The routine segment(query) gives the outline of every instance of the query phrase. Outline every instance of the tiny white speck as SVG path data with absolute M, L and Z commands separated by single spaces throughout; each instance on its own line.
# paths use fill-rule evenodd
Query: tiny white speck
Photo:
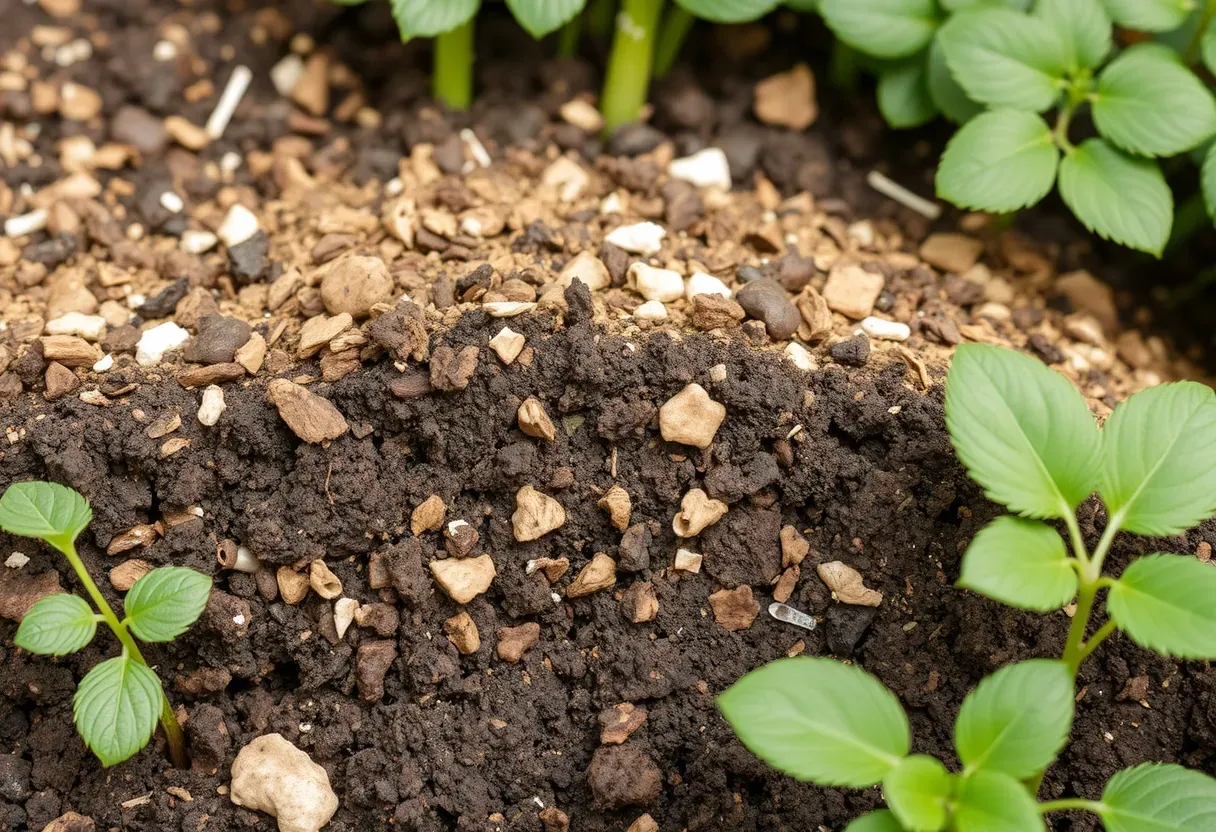
M 239 626 L 244 626 L 246 622 L 246 619 L 244 615 L 238 615 L 233 617 L 233 622 Z
M 161 62 L 166 62 L 174 60 L 177 56 L 177 48 L 172 42 L 165 40 L 161 40 L 154 45 L 153 52 L 153 56 L 156 61 Z

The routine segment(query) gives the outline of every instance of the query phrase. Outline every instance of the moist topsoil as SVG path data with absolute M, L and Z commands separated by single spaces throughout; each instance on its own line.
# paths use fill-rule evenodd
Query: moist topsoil
M 1068 231 L 1041 245 L 963 217 L 962 227 L 985 241 L 964 278 L 912 255 L 932 224 L 866 189 L 862 173 L 875 163 L 927 194 L 930 142 L 884 143 L 873 110 L 828 102 L 807 133 L 762 126 L 749 117 L 752 81 L 790 66 L 805 47 L 782 18 L 704 43 L 711 61 L 658 87 L 653 129 L 631 130 L 609 144 L 558 119 L 559 105 L 596 84 L 591 63 L 542 61 L 517 32 L 492 21 L 482 34 L 481 97 L 472 116 L 450 118 L 425 105 L 425 52 L 395 43 L 381 9 L 283 3 L 279 19 L 232 3 L 94 2 L 84 17 L 52 21 L 39 6 L 8 3 L 0 46 L 26 53 L 38 76 L 97 88 L 102 112 L 83 123 L 36 111 L 32 94 L 3 92 L 4 119 L 42 127 L 0 177 L 15 194 L 65 177 L 58 141 L 83 134 L 100 146 L 114 135 L 123 104 L 204 123 L 234 56 L 255 69 L 255 84 L 224 137 L 196 155 L 151 136 L 136 168 L 89 170 L 108 190 L 83 230 L 23 239 L 19 259 L 0 268 L 0 298 L 7 306 L 0 484 L 33 478 L 65 482 L 91 499 L 95 519 L 78 546 L 112 603 L 121 601 L 106 574 L 133 561 L 191 566 L 217 578 L 201 622 L 173 644 L 148 646 L 189 736 L 192 768 L 173 770 L 159 738 L 129 762 L 103 770 L 73 730 L 70 701 L 79 678 L 116 647 L 104 631 L 81 654 L 48 660 L 12 648 L 14 608 L 57 587 L 79 590 L 67 565 L 40 543 L 0 535 L 1 550 L 30 558 L 0 574 L 0 830 L 36 830 L 72 810 L 81 829 L 180 830 L 273 829 L 273 818 L 235 807 L 225 792 L 234 755 L 255 736 L 277 731 L 326 768 L 341 805 L 328 830 L 624 830 L 647 813 L 660 830 L 838 830 L 879 801 L 880 793 L 811 788 L 774 772 L 744 749 L 715 710 L 714 697 L 745 672 L 786 654 L 833 655 L 875 672 L 900 698 L 912 720 L 916 750 L 952 761 L 951 727 L 961 699 L 985 675 L 1010 662 L 1062 652 L 1068 616 L 1021 614 L 953 587 L 963 549 L 996 511 L 956 464 L 943 426 L 942 383 L 952 345 L 974 339 L 1028 349 L 1068 373 L 1100 415 L 1130 390 L 1186 372 L 1163 344 L 1120 329 L 1114 298 L 1095 281 L 1055 278 L 1098 260 Z M 1114 771 L 1144 761 L 1180 762 L 1216 774 L 1216 674 L 1205 665 L 1167 662 L 1116 636 L 1082 667 L 1072 743 L 1045 779 L 1042 795 L 1095 797 Z M 735 287 L 766 277 L 804 300 L 817 294 L 838 256 L 858 257 L 885 280 L 874 311 L 911 324 L 906 345 L 870 344 L 839 314 L 806 342 L 816 369 L 799 369 L 766 334 L 766 322 L 702 314 L 676 300 L 669 325 L 629 324 L 641 298 L 624 284 L 621 254 L 600 245 L 607 227 L 645 217 L 673 229 L 658 263 L 698 260 Z M 431 204 L 461 211 L 466 152 L 452 136 L 472 125 L 512 180 L 533 182 L 561 149 L 591 169 L 587 208 L 542 204 L 494 241 L 430 235 L 425 259 L 361 225 L 323 234 L 314 219 L 344 200 L 374 212 L 404 153 L 432 147 L 444 177 Z M 271 348 L 265 365 L 221 377 L 227 410 L 208 428 L 180 360 L 143 369 L 132 359 L 134 327 L 114 327 L 112 370 L 50 372 L 38 339 L 56 296 L 45 288 L 77 270 L 102 306 L 137 292 L 135 326 L 176 318 L 199 338 L 199 303 L 250 323 Z M 273 308 L 263 287 L 352 249 L 383 257 L 426 316 L 400 312 L 414 355 L 360 348 L 356 327 L 303 361 L 295 353 L 301 322 L 323 316 L 314 283 L 299 284 Z M 307 118 L 277 98 L 265 75 L 302 30 L 353 66 L 383 121 Z M 437 589 L 428 565 L 455 546 L 440 530 L 412 532 L 412 512 L 433 495 L 479 536 L 468 555 L 490 554 L 498 574 L 487 592 L 462 606 Z M 661 179 L 662 159 L 713 143 L 728 149 L 735 180 L 758 188 L 708 206 Z M 349 430 L 329 442 L 302 442 L 266 396 L 272 377 L 295 379 L 337 407 Z M 237 197 L 256 207 L 270 236 L 240 251 L 179 258 L 175 239 L 187 226 L 212 228 Z M 490 318 L 478 301 L 530 301 L 578 249 L 598 251 L 614 274 L 607 291 L 569 290 L 519 318 Z M 708 450 L 662 441 L 656 411 L 692 382 L 727 409 Z M 369 614 L 338 638 L 332 599 L 282 599 L 275 572 L 322 560 Z M 511 520 L 524 485 L 557 499 L 566 522 L 534 542 L 517 542 Z M 97 56 L 65 67 L 21 40 L 46 23 L 95 38 Z M 877 608 L 836 603 L 814 568 L 832 560 L 852 565 L 883 598 Z M 671 520 L 693 487 L 729 504 L 727 515 L 691 540 L 676 537 Z M 1210 553 L 1216 525 L 1167 541 L 1120 538 L 1111 568 L 1149 550 Z M 297 194 L 255 152 L 300 159 L 328 192 Z M 567 591 L 598 552 L 616 560 L 615 583 L 579 598 Z M 555 424 L 552 441 L 522 433 L 516 412 L 532 396 Z M 774 620 L 766 611 L 776 591 L 817 619 L 813 632 Z M 464 656 L 444 626 L 463 610 L 477 627 L 481 646 Z M 616 484 L 632 498 L 627 537 L 598 502 Z M 507 364 L 487 345 L 505 324 L 526 337 L 525 352 Z M 220 568 L 238 543 L 261 559 L 257 575 Z M 170 183 L 187 201 L 187 217 L 167 216 L 157 198 Z M 602 217 L 596 203 L 614 189 L 629 198 L 623 217 Z M 539 638 L 518 657 L 499 643 L 518 644 L 523 623 L 539 624 Z M 800 254 L 770 232 L 776 207 L 784 233 L 815 244 Z M 1092 817 L 1056 816 L 1054 830 L 1095 830 Z M 1091 543 L 1105 519 L 1093 504 L 1080 512 Z M 674 570 L 677 549 L 702 555 L 700 572 Z M 179 42 L 178 63 L 153 60 L 156 42 Z M 529 568 L 542 558 L 569 560 L 564 575 Z M 98 283 L 111 266 L 129 271 L 127 286 Z M 246 159 L 236 171 L 216 173 L 227 152 Z M 191 86 L 215 67 L 216 91 Z M 476 347 L 472 369 L 457 358 Z

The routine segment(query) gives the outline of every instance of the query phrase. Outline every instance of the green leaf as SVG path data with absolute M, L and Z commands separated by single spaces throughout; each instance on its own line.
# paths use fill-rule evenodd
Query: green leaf
M 781 0 L 675 0 L 678 4 L 695 16 L 718 23 L 740 23 L 758 19 L 780 5 Z
M 963 464 L 990 498 L 1027 517 L 1042 518 L 1069 516 L 1096 488 L 1102 459 L 1098 429 L 1081 395 L 1068 380 L 1031 357 L 990 345 L 967 344 L 957 347 L 948 377 L 945 409 L 950 438 Z
M 1159 167 L 1154 161 L 1130 156 L 1101 140 L 1092 137 L 1065 155 L 1059 169 L 1059 186 L 1061 197 L 1082 223 L 1099 236 L 1130 247 L 1160 256 L 1168 239 L 1173 219 L 1173 198 Z
M 1202 36 L 1201 43 L 1201 51 L 1203 63 L 1210 73 L 1216 74 L 1216 18 L 1209 22 Z
M 390 0 L 392 11 L 403 39 L 409 39 L 417 37 L 433 37 L 450 31 L 464 24 L 476 14 L 481 0 Z
M 11 534 L 45 540 L 61 551 L 69 546 L 92 519 L 91 509 L 84 497 L 72 489 L 57 483 L 43 482 L 24 482 L 10 485 L 0 499 L 0 528 Z
M 879 109 L 887 123 L 892 127 L 899 129 L 917 127 L 930 121 L 939 113 L 930 95 L 927 82 L 927 56 L 918 55 L 900 63 L 884 68 L 879 76 L 877 94 Z
M 1021 110 L 1003 109 L 982 113 L 964 124 L 950 141 L 942 157 L 936 177 L 936 189 L 939 196 L 961 207 L 1003 213 L 1010 212 L 1037 203 L 1050 191 L 1055 181 L 1059 155 L 1047 124 L 1036 114 Z
M 1115 23 L 1126 28 L 1149 32 L 1163 32 L 1180 27 L 1196 7 L 1195 0 L 1105 0 L 1106 8 Z
M 883 780 L 883 791 L 887 802 L 900 824 L 910 832 L 939 832 L 944 829 L 949 819 L 948 802 L 954 789 L 954 778 L 938 760 L 925 755 L 914 755 L 903 759 Z
M 1059 97 L 1069 60 L 1068 50 L 1058 32 L 1041 19 L 1006 8 L 981 8 L 956 14 L 942 27 L 939 36 L 947 63 L 955 78 L 971 98 L 994 107 L 1007 107 L 1038 112 L 1051 107 Z
M 1027 778 L 1046 768 L 1065 745 L 1073 718 L 1075 692 L 1072 677 L 1066 665 L 1058 661 L 1037 659 L 1006 666 L 983 680 L 963 701 L 955 726 L 955 740 L 960 759 L 969 773 L 975 771 L 998 772 L 1016 779 Z
M 1106 456 L 1100 492 L 1111 516 L 1118 518 L 1120 528 L 1143 535 L 1163 537 L 1181 533 L 1216 513 L 1216 395 L 1210 387 L 1194 382 L 1178 382 L 1146 388 L 1116 407 L 1101 432 Z
M 1023 784 L 1007 775 L 996 772 L 979 771 L 964 779 L 960 785 L 953 821 L 956 832 L 1045 832 L 1046 826 L 1035 801 Z
M 1014 607 L 1044 612 L 1060 609 L 1075 596 L 1078 584 L 1077 575 L 1067 554 L 1064 542 L 1056 531 L 1040 522 L 1006 515 L 999 517 L 979 532 L 965 552 L 958 585 Z
M 520 25 L 535 38 L 539 39 L 560 28 L 579 14 L 587 0 L 506 0 L 506 4 Z
M 1032 0 L 941 0 L 941 4 L 947 11 L 956 12 L 972 8 L 1001 6 L 1024 11 L 1030 6 Z
M 1092 68 L 1101 64 L 1113 47 L 1112 32 L 1112 22 L 1100 0 L 1039 0 L 1034 9 L 1034 15 L 1047 23 L 1060 33 L 1070 56 L 1070 67 L 1074 72 L 1083 68 Z
M 1168 156 L 1178 154 L 1197 146 L 1216 133 L 1216 101 L 1198 77 L 1174 57 L 1167 57 L 1155 44 L 1129 48 L 1112 61 L 1098 77 L 1095 91 L 1091 100 L 1095 124 L 1100 133 L 1112 143 L 1132 153 L 1149 156 Z
M 1156 554 L 1134 560 L 1111 587 L 1107 600 L 1108 612 L 1120 629 L 1139 645 L 1159 653 L 1183 659 L 1216 659 L 1216 568 L 1189 556 Z
M 170 641 L 188 629 L 202 613 L 210 594 L 212 582 L 210 578 L 194 570 L 181 567 L 162 567 L 149 572 L 135 583 L 124 599 L 124 607 L 131 631 L 140 639 L 147 642 L 159 642 Z
M 1208 215 L 1216 221 L 1216 142 L 1213 142 L 1206 152 L 1202 165 L 1201 174 L 1202 190 Z
M 796 11 L 809 13 L 818 12 L 820 0 L 785 0 L 785 6 Z
M 1147 763 L 1116 773 L 1108 782 L 1104 791 L 1099 812 L 1107 832 L 1197 832 L 1216 828 L 1216 780 L 1200 772 L 1189 770 L 1180 766 Z
M 839 39 L 862 52 L 879 58 L 892 59 L 907 57 L 923 49 L 931 40 L 941 19 L 934 0 L 868 0 L 862 3 L 855 0 L 823 0 L 820 11 L 827 25 Z
M 39 600 L 28 610 L 22 619 L 13 641 L 16 646 L 36 654 L 59 656 L 78 651 L 91 641 L 96 631 L 95 613 L 82 598 L 69 594 L 55 594 Z
M 156 727 L 164 696 L 159 680 L 149 668 L 124 656 L 118 656 L 95 666 L 81 681 L 73 701 L 73 714 L 77 729 L 87 745 L 106 767 L 125 761 L 146 745 Z
M 856 819 L 845 828 L 844 832 L 906 832 L 890 811 L 881 810 L 869 813 Z
M 935 37 L 930 45 L 927 72 L 927 85 L 931 96 L 938 109 L 950 120 L 957 124 L 964 124 L 984 110 L 983 106 L 970 98 L 954 78 L 949 69 L 939 39 Z
M 821 785 L 864 788 L 880 782 L 910 750 L 910 727 L 897 698 L 874 677 L 856 667 L 828 659 L 799 658 L 777 660 L 745 675 L 718 697 L 718 706 L 743 743 L 760 758 L 793 777 Z

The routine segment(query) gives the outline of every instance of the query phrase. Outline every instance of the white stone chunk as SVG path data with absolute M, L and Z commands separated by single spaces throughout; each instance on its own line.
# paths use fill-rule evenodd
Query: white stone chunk
M 648 256 L 660 252 L 662 241 L 666 235 L 666 230 L 657 224 L 648 221 L 631 225 L 621 226 L 615 229 L 606 236 L 605 241 L 631 253 Z
M 677 272 L 667 269 L 653 267 L 641 262 L 636 262 L 629 267 L 628 276 L 634 280 L 638 292 L 649 301 L 671 302 L 683 297 L 685 289 L 683 277 Z
M 688 182 L 699 188 L 716 188 L 726 191 L 730 190 L 732 182 L 728 159 L 720 148 L 710 147 L 683 158 L 673 160 L 669 165 L 668 172 L 674 178 Z
M 136 359 L 141 366 L 153 366 L 160 363 L 166 353 L 183 345 L 190 337 L 190 333 L 185 329 L 170 320 L 143 332 L 137 344 Z

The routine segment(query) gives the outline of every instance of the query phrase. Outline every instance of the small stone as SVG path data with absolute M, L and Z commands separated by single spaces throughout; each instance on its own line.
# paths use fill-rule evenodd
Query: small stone
M 346 633 L 353 622 L 360 605 L 357 600 L 350 598 L 339 598 L 334 602 L 333 615 L 335 629 L 339 642 L 343 639 Z
M 412 511 L 410 523 L 412 532 L 416 537 L 427 531 L 436 531 L 442 528 L 446 512 L 446 504 L 438 495 L 432 494 Z
M 226 247 L 232 248 L 251 239 L 260 230 L 258 219 L 250 210 L 239 203 L 232 205 L 216 233 Z
M 805 371 L 813 371 L 817 369 L 817 365 L 811 353 L 803 346 L 795 342 L 790 342 L 782 352 L 792 364 L 799 369 Z
M 628 528 L 622 536 L 618 551 L 618 566 L 622 571 L 631 572 L 640 572 L 650 567 L 650 546 L 652 542 L 652 537 L 646 523 L 638 523 Z
M 717 188 L 724 191 L 730 191 L 732 184 L 731 172 L 726 154 L 719 148 L 709 146 L 685 158 L 675 159 L 669 164 L 668 173 L 674 179 L 688 182 L 698 188 Z
M 272 83 L 280 96 L 288 97 L 302 76 L 304 69 L 303 59 L 297 54 L 289 53 L 274 65 L 269 72 Z
M 604 123 L 603 117 L 593 105 L 584 99 L 578 98 L 569 101 L 561 105 L 559 112 L 563 120 L 588 134 L 598 134 L 603 127 Z
M 440 390 L 451 391 L 465 389 L 477 368 L 479 349 L 474 346 L 463 347 L 458 353 L 448 346 L 440 346 L 433 351 L 430 361 L 430 379 L 432 386 Z
M 566 512 L 557 500 L 538 491 L 529 485 L 525 485 L 516 493 L 516 509 L 512 516 L 513 533 L 517 542 L 526 542 L 538 539 L 544 535 L 555 530 L 565 524 Z
M 315 117 L 322 117 L 327 113 L 329 102 L 329 57 L 324 51 L 316 51 L 309 57 L 290 92 L 291 99 Z
M 936 233 L 929 236 L 922 244 L 919 250 L 920 257 L 927 263 L 944 272 L 962 275 L 972 268 L 978 261 L 984 247 L 983 242 L 964 234 L 954 233 Z
M 870 316 L 862 320 L 860 327 L 868 336 L 877 340 L 887 340 L 900 342 L 908 340 L 911 334 L 910 327 L 906 324 Z
M 580 572 L 567 589 L 567 597 L 572 598 L 583 597 L 614 586 L 616 582 L 616 563 L 612 558 L 603 553 L 596 553 L 593 558 Z
M 540 624 L 533 622 L 528 622 L 515 627 L 504 627 L 499 630 L 496 652 L 500 659 L 513 664 L 519 662 L 527 651 L 538 641 L 541 631 Z
M 880 592 L 866 588 L 861 573 L 839 560 L 820 564 L 815 568 L 819 577 L 832 592 L 833 598 L 843 603 L 861 606 L 877 607 L 882 601 L 883 597 Z
M 72 370 L 57 362 L 52 361 L 47 367 L 45 374 L 45 388 L 44 396 L 47 401 L 55 401 L 77 390 L 81 384 L 80 380 Z
M 625 832 L 659 832 L 659 827 L 656 821 L 648 814 L 643 814 L 634 821 Z
M 43 358 L 49 361 L 56 361 L 67 367 L 90 367 L 103 356 L 99 348 L 76 336 L 64 335 L 48 335 L 40 338 Z
M 800 63 L 790 70 L 770 76 L 755 84 L 753 112 L 761 122 L 774 125 L 787 127 L 800 132 L 808 128 L 817 119 L 818 111 L 814 76 L 810 68 L 804 63 Z
M 322 560 L 315 560 L 310 563 L 309 570 L 309 585 L 316 594 L 327 600 L 332 600 L 337 598 L 342 594 L 343 586 L 340 580 Z
M 210 231 L 187 230 L 182 233 L 179 246 L 182 251 L 193 254 L 203 254 L 213 249 L 219 242 L 218 236 Z
M 599 747 L 594 754 L 588 770 L 588 783 L 597 806 L 602 809 L 616 809 L 631 805 L 644 805 L 652 803 L 658 799 L 662 790 L 662 773 L 638 743 L 626 743 L 621 745 L 608 745 Z
M 85 315 L 78 312 L 69 312 L 46 322 L 43 329 L 45 335 L 64 335 L 77 336 L 87 341 L 95 342 L 100 340 L 104 337 L 106 329 L 106 318 L 96 315 Z
M 868 338 L 864 335 L 858 335 L 832 345 L 829 349 L 829 353 L 834 360 L 842 364 L 853 366 L 864 366 L 870 356 L 870 344 Z
M 850 657 L 877 615 L 877 610 L 872 607 L 853 606 L 837 604 L 829 607 L 825 616 L 825 629 L 828 648 L 835 656 Z
M 237 350 L 248 341 L 252 333 L 251 327 L 245 322 L 236 318 L 220 315 L 204 315 L 198 319 L 197 335 L 187 343 L 182 351 L 183 358 L 189 362 L 209 365 L 233 362 Z
M 468 603 L 489 588 L 496 574 L 496 570 L 493 561 L 488 554 L 473 558 L 451 558 L 431 560 L 429 566 L 437 584 L 450 597 L 458 603 Z
M 566 813 L 554 806 L 550 806 L 541 810 L 538 815 L 544 826 L 545 832 L 569 832 L 569 828 L 570 824 L 569 817 Z
M 586 170 L 574 160 L 567 156 L 560 156 L 549 165 L 541 175 L 540 184 L 545 187 L 555 189 L 561 202 L 566 203 L 574 202 L 584 195 L 590 183 L 590 177 Z
M 640 305 L 634 310 L 633 314 L 634 320 L 641 321 L 655 322 L 665 320 L 669 317 L 666 307 L 662 302 L 655 300 L 651 300 Z
M 787 567 L 800 564 L 810 551 L 810 545 L 792 524 L 783 527 L 780 533 L 780 540 L 782 555 L 782 566 Z
M 277 818 L 279 832 L 317 832 L 328 823 L 338 808 L 339 801 L 331 786 L 325 769 L 311 760 L 306 754 L 279 734 L 273 733 L 256 737 L 238 753 L 232 765 L 229 795 L 233 803 L 241 807 L 264 812 Z
M 750 586 L 744 585 L 731 590 L 723 589 L 710 595 L 709 600 L 716 622 L 727 631 L 737 631 L 749 628 L 759 613 L 760 607 L 754 596 Z
M 162 124 L 168 136 L 174 141 L 186 149 L 197 152 L 203 150 L 210 143 L 211 138 L 205 129 L 178 115 L 170 115 L 163 120 Z
M 642 222 L 635 224 L 616 228 L 605 237 L 605 242 L 630 253 L 648 256 L 658 253 L 661 249 L 666 232 L 662 227 L 652 222 Z
M 559 283 L 564 287 L 568 287 L 575 278 L 582 282 L 592 291 L 607 289 L 611 284 L 611 277 L 607 268 L 601 260 L 589 251 L 582 251 L 569 261 L 559 274 Z
M 476 529 L 464 520 L 455 520 L 447 524 L 443 532 L 445 550 L 453 557 L 467 557 L 479 541 L 480 536 Z
M 143 332 L 136 346 L 136 361 L 142 366 L 147 367 L 154 366 L 160 363 L 166 353 L 183 345 L 190 337 L 190 332 L 173 322 L 165 322 Z
M 659 604 L 652 583 L 648 581 L 639 581 L 631 585 L 623 594 L 621 600 L 621 611 L 625 618 L 633 623 L 642 623 L 654 620 L 657 616 L 659 609 Z
M 692 573 L 699 573 L 703 562 L 703 555 L 682 548 L 677 550 L 674 562 L 673 568 L 677 571 Z
M 718 278 L 697 270 L 689 279 L 685 288 L 685 298 L 691 302 L 695 297 L 703 295 L 718 295 L 724 298 L 730 298 L 732 293 L 725 283 Z
M 745 316 L 745 311 L 738 303 L 718 294 L 698 294 L 692 298 L 690 315 L 693 326 L 702 331 L 734 328 Z
M 660 432 L 665 441 L 681 443 L 704 449 L 709 447 L 726 414 L 725 406 L 712 400 L 707 392 L 699 384 L 691 383 L 661 406 L 659 412 Z
M 349 427 L 344 417 L 332 403 L 302 386 L 285 379 L 273 379 L 267 387 L 267 397 L 276 407 L 282 419 L 295 434 L 303 441 L 316 444 L 337 438 L 347 432 Z
M 565 557 L 559 558 L 539 558 L 529 562 L 526 568 L 527 574 L 533 574 L 537 571 L 541 572 L 550 585 L 555 584 L 569 569 L 569 559 Z
M 861 320 L 871 315 L 876 301 L 884 286 L 884 280 L 881 274 L 872 273 L 854 264 L 838 263 L 831 271 L 822 291 L 822 296 L 829 308 L 855 320 Z
M 529 436 L 552 442 L 555 438 L 555 428 L 542 403 L 534 397 L 529 397 L 520 406 L 517 413 L 517 422 L 521 431 Z
M 72 810 L 50 821 L 46 826 L 42 827 L 42 832 L 95 832 L 96 825 L 92 818 L 84 816 Z M 47 0 L 43 0 L 44 6 Z
M 226 408 L 223 390 L 214 384 L 207 387 L 203 392 L 200 406 L 197 415 L 198 420 L 202 425 L 210 427 L 215 425 Z
M 612 525 L 619 530 L 623 532 L 628 529 L 632 509 L 630 495 L 621 485 L 614 484 L 597 503 L 598 507 L 608 512 Z
M 801 571 L 799 566 L 791 566 L 783 571 L 773 591 L 773 595 L 774 601 L 781 603 L 787 602 L 792 595 L 800 576 Z
M 502 318 L 515 317 L 519 315 L 534 311 L 538 306 L 536 302 L 514 301 L 497 301 L 482 303 L 482 309 L 494 318 Z
M 766 278 L 748 283 L 736 294 L 736 299 L 749 316 L 764 322 L 767 333 L 774 340 L 786 340 L 796 332 L 802 320 L 801 315 L 783 288 L 773 280 Z
M 448 639 L 462 655 L 470 655 L 476 653 L 480 648 L 481 642 L 478 628 L 469 614 L 464 610 L 444 622 L 444 632 Z
M 512 330 L 508 326 L 504 328 L 488 342 L 488 346 L 493 350 L 504 364 L 511 365 L 523 350 L 525 342 L 525 336 Z
M 261 368 L 267 352 L 267 345 L 265 339 L 259 334 L 254 331 L 246 343 L 236 351 L 234 358 L 236 363 L 240 364 L 250 375 L 256 375 Z
M 85 122 L 95 118 L 101 111 L 103 104 L 102 96 L 95 90 L 77 83 L 69 82 L 63 85 L 60 91 L 58 112 L 64 119 Z
M 396 643 L 392 640 L 374 640 L 361 643 L 356 653 L 355 668 L 356 681 L 360 700 L 366 702 L 378 702 L 384 697 L 384 679 L 397 655 Z
M 673 529 L 678 537 L 689 538 L 697 536 L 706 528 L 720 520 L 728 511 L 727 503 L 709 498 L 704 490 L 696 488 L 688 491 L 683 498 L 680 511 L 675 516 L 672 523 Z
M 289 566 L 280 566 L 276 573 L 276 581 L 280 596 L 286 604 L 293 606 L 303 601 L 310 589 L 310 580 L 308 575 L 297 571 Z
M 647 712 L 645 708 L 635 706 L 630 702 L 615 705 L 600 712 L 598 719 L 600 726 L 600 743 L 607 745 L 619 745 L 623 743 L 646 722 Z
M 672 302 L 684 297 L 685 289 L 684 279 L 679 273 L 668 269 L 652 267 L 642 262 L 636 262 L 628 269 L 628 276 L 634 280 L 638 292 L 649 301 Z
M 321 300 L 330 314 L 336 315 L 346 312 L 357 320 L 368 316 L 373 306 L 380 303 L 389 303 L 392 299 L 394 283 L 383 260 L 377 257 L 365 256 L 350 256 L 334 261 L 326 267 L 320 283 Z
M 237 286 L 244 286 L 263 282 L 269 274 L 272 263 L 269 258 L 270 248 L 270 238 L 266 232 L 259 230 L 249 238 L 227 248 L 229 270 Z
M 301 327 L 299 335 L 299 342 L 296 353 L 298 358 L 307 358 L 313 356 L 334 339 L 353 326 L 353 317 L 348 313 L 343 313 L 333 316 L 317 315 L 306 320 Z
M 1114 337 L 1120 329 L 1118 309 L 1113 290 L 1110 286 L 1096 278 L 1088 271 L 1081 270 L 1067 273 L 1058 277 L 1055 282 L 1055 289 L 1065 296 L 1074 310 L 1088 313 L 1097 319 L 1108 337 Z

